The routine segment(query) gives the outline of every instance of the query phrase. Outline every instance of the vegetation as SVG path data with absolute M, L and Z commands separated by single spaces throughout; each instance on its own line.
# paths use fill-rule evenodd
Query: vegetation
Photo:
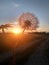
M 22 25 L 23 30 L 24 28 L 23 32 L 26 30 L 24 29 L 29 29 L 29 27 L 30 27 L 32 23 L 28 20 L 27 19 L 24 23 L 24 25 Z
M 10 24 L 6 24 L 4 25 L 0 25 L 0 30 L 2 30 L 2 33 L 5 33 L 4 29 L 6 29 L 12 26 Z
M 25 65 L 27 63 L 28 64 L 30 61 L 27 62 L 27 60 L 29 60 L 29 58 L 32 55 L 34 56 L 35 53 L 35 57 L 37 59 L 36 55 L 37 55 L 37 51 L 39 56 L 40 56 L 39 53 L 41 54 L 45 53 L 44 56 L 46 55 L 46 60 L 49 60 L 47 59 L 48 54 L 47 55 L 48 51 L 45 51 L 49 49 L 48 45 L 49 46 L 48 42 L 49 43 L 48 37 L 49 38 L 49 35 L 46 34 L 31 33 L 31 34 L 20 34 L 20 35 L 18 35 L 17 34 L 16 35 L 11 33 L 6 33 L 6 34 L 2 35 L 2 33 L 0 33 L 0 55 L 4 54 L 3 56 L 5 57 L 6 55 L 4 53 L 6 53 L 6 52 L 12 52 L 12 56 L 11 53 L 9 53 L 7 58 L 5 58 L 5 60 L 1 62 L 1 65 L 4 65 L 4 64 L 7 65 L 8 64 L 8 65 L 12 65 L 13 64 L 13 56 L 14 54 L 13 53 L 15 53 L 16 54 L 15 59 L 16 59 L 14 63 L 16 63 L 16 65 Z M 33 58 L 34 61 L 33 63 L 35 62 L 34 58 Z M 41 53 L 39 52 L 38 51 L 41 51 Z M 11 55 L 9 58 L 9 55 Z M 44 49 L 43 51 L 42 49 Z M 46 63 L 48 63 L 48 61 Z M 43 61 L 41 60 L 43 62 L 44 60 Z M 42 53 L 42 52 L 44 52 Z M 42 57 L 41 57 L 42 58 Z M 45 58 L 45 57 L 44 57 Z M 4 58 L 3 58 L 4 59 Z M 45 63 L 45 62 L 44 63 Z

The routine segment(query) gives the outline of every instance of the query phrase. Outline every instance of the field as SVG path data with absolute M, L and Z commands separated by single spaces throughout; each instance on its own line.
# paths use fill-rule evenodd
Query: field
M 5 34 L 0 33 L 0 65 L 48 65 L 49 60 L 48 56 L 49 58 L 49 52 L 48 54 L 49 50 L 49 34 L 43 33 L 30 33 L 26 34 L 28 33 L 23 34 L 19 34 L 7 33 L 3 33 Z

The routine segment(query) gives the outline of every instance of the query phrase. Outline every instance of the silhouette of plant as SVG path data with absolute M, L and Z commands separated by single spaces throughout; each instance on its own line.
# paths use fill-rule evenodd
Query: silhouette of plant
M 10 24 L 6 24 L 4 25 L 0 25 L 0 28 L 4 34 L 5 32 L 4 28 L 5 29 L 7 29 L 7 28 L 12 26 Z

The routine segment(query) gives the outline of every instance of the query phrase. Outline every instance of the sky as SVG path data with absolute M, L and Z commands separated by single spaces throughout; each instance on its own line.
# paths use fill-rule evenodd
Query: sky
M 3 24 L 7 23 L 11 22 L 9 23 L 16 21 L 16 20 L 18 17 L 19 16 L 23 13 L 25 12 L 29 12 L 35 14 L 36 18 L 37 17 L 39 21 L 39 26 L 38 31 L 44 31 L 49 32 L 49 0 L 0 0 L 0 25 Z

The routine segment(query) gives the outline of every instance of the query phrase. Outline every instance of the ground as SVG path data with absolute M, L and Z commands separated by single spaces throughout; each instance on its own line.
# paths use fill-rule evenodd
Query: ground
M 49 60 L 48 56 L 49 56 L 48 50 L 49 52 L 49 34 L 43 33 L 30 33 L 26 34 L 28 33 L 20 34 L 6 33 L 2 34 L 1 32 L 0 34 L 0 62 L 1 64 L 0 65 L 5 65 L 3 64 L 8 65 L 48 65 Z

